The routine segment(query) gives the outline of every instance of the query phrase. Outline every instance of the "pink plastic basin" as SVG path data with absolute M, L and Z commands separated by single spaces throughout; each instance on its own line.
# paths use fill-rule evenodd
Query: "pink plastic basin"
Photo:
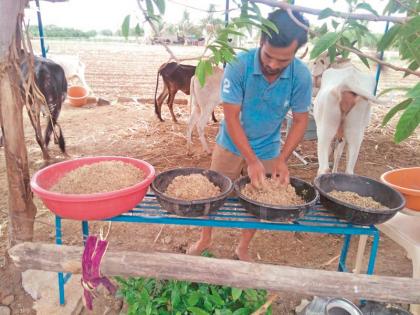
M 123 213 L 131 209 L 142 201 L 155 175 L 155 171 L 152 165 L 144 161 L 128 157 L 108 156 L 101 156 L 99 157 L 88 157 L 62 162 L 52 165 L 40 170 L 34 174 L 31 180 L 31 187 L 34 193 L 42 200 L 46 207 L 60 217 L 65 218 L 79 220 L 98 220 L 112 217 Z M 130 187 L 114 191 L 104 193 L 84 194 L 65 194 L 48 191 L 63 175 L 79 167 L 102 161 L 109 161 L 113 160 L 121 161 L 132 164 L 144 172 L 146 177 L 143 181 Z

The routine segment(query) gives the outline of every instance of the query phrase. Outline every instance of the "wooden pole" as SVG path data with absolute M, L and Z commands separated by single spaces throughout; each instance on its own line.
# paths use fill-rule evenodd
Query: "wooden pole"
M 242 288 L 266 289 L 275 292 L 282 291 L 293 292 L 299 294 L 371 300 L 393 303 L 420 303 L 420 279 L 377 276 L 359 275 L 330 271 L 305 269 L 284 266 L 260 264 L 231 260 L 210 258 L 168 253 L 146 253 L 123 251 L 107 251 L 102 261 L 101 270 L 102 274 L 110 276 L 116 275 L 150 277 L 164 279 L 174 279 L 223 285 Z M 35 243 L 23 243 L 15 246 L 9 250 L 9 256 L 20 269 L 34 269 L 50 271 L 80 273 L 83 247 Z
M 23 10 L 28 0 L 1 0 L 0 5 L 0 117 L 0 121 L 4 137 L 4 145 L 8 182 L 9 200 L 8 198 L 9 218 L 9 245 L 13 245 L 19 242 L 32 240 L 33 234 L 33 225 L 36 212 L 36 208 L 32 200 L 32 195 L 29 184 L 30 180 L 26 146 L 25 145 L 22 110 L 23 106 L 18 85 L 19 79 L 13 64 L 12 58 L 10 53 L 12 45 L 16 45 L 14 37 L 18 20 L 18 14 L 23 14 Z

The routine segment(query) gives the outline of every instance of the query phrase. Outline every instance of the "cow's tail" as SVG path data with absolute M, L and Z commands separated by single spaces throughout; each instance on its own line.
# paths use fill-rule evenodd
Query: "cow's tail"
M 160 68 L 157 72 L 156 83 L 154 99 L 155 112 L 159 119 L 162 120 L 160 111 L 159 111 L 157 103 L 157 99 L 156 99 L 158 87 L 159 82 Z

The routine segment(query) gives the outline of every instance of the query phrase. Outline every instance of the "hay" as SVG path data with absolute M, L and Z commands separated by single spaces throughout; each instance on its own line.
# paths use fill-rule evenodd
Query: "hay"
M 142 181 L 145 177 L 144 172 L 131 164 L 120 161 L 104 161 L 95 163 L 77 168 L 63 176 L 51 189 L 51 191 L 66 194 L 84 194 L 101 193 L 113 191 L 132 186 Z
M 360 207 L 366 209 L 374 209 L 378 210 L 380 209 L 384 210 L 389 209 L 389 208 L 376 201 L 371 197 L 367 197 L 361 196 L 358 194 L 354 192 L 346 191 L 340 191 L 334 190 L 327 194 L 328 195 L 346 203 Z
M 166 189 L 165 194 L 173 198 L 184 200 L 193 200 L 206 199 L 217 196 L 221 193 L 220 188 L 212 183 L 208 178 L 201 174 L 191 174 L 186 176 L 182 175 L 175 177 Z
M 259 189 L 255 187 L 250 183 L 246 184 L 241 193 L 248 198 L 257 202 L 279 206 L 291 206 L 304 204 L 305 202 L 300 196 L 296 194 L 295 188 L 289 184 L 290 185 L 284 186 L 280 185 L 276 180 L 269 178 L 264 180 L 263 187 Z

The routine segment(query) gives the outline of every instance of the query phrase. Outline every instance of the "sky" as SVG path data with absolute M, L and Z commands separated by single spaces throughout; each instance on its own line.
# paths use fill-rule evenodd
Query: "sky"
M 114 31 L 120 28 L 124 17 L 129 13 L 138 17 L 139 13 L 136 0 L 69 0 L 68 2 L 60 3 L 52 3 L 45 1 L 40 1 L 42 20 L 44 25 L 52 24 L 64 27 L 71 27 L 83 30 L 97 30 L 110 29 Z M 204 10 L 208 9 L 210 3 L 216 4 L 216 10 L 224 10 L 225 6 L 225 0 L 166 0 L 166 9 L 164 20 L 171 23 L 176 23 L 180 21 L 183 12 L 186 8 L 190 13 L 190 19 L 197 22 L 208 14 L 185 6 L 190 6 Z M 329 7 L 339 11 L 346 11 L 347 6 L 344 0 L 338 0 L 334 5 L 332 0 L 316 0 L 316 7 L 313 0 L 294 0 L 297 5 L 320 9 Z M 35 1 L 30 1 L 30 9 L 27 9 L 25 14 L 31 25 L 37 25 Z M 382 33 L 385 27 L 383 22 L 377 22 L 369 24 L 374 32 Z M 374 0 L 369 0 L 370 5 L 381 12 L 386 1 Z M 316 16 L 308 15 L 304 16 L 313 24 L 320 24 Z M 271 9 L 265 5 L 259 4 L 264 14 L 268 13 Z M 223 19 L 223 14 L 219 12 L 215 15 Z M 233 16 L 238 13 L 232 12 Z

